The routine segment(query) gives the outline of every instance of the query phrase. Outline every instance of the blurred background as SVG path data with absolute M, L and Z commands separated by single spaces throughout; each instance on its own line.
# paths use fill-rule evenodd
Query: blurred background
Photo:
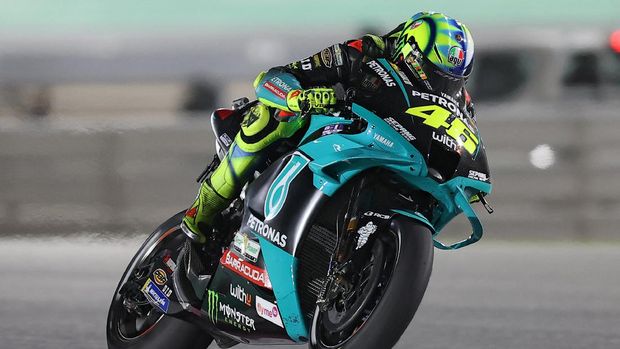
M 468 88 L 476 103 L 478 122 L 488 153 L 495 192 L 489 198 L 497 213 L 482 216 L 487 237 L 469 252 L 437 256 L 435 291 L 450 286 L 445 274 L 462 287 L 452 292 L 469 294 L 503 285 L 507 293 L 492 304 L 470 302 L 489 309 L 479 327 L 457 327 L 463 347 L 523 347 L 620 347 L 619 271 L 620 176 L 620 5 L 617 0 L 487 1 L 375 1 L 363 0 L 295 2 L 276 0 L 257 1 L 71 0 L 0 1 L 0 253 L 10 257 L 0 273 L 0 333 L 11 344 L 5 348 L 56 347 L 103 348 L 105 310 L 118 277 L 139 243 L 155 226 L 191 203 L 197 189 L 195 179 L 215 151 L 209 121 L 210 112 L 242 96 L 253 97 L 251 82 L 260 71 L 306 57 L 332 44 L 369 33 L 383 34 L 419 10 L 442 11 L 469 25 L 476 41 L 476 65 Z M 446 300 L 430 295 L 429 306 L 420 309 L 435 322 L 423 322 L 418 333 L 408 333 L 407 343 L 427 343 L 428 348 L 454 347 L 453 342 L 439 342 L 432 325 L 445 320 L 438 313 L 470 319 L 475 310 L 460 308 L 460 301 L 447 308 L 438 307 Z M 36 286 L 42 279 L 63 290 L 69 281 L 76 297 L 84 300 L 74 320 L 95 319 L 92 328 L 72 320 L 63 325 L 63 338 L 49 322 L 33 317 L 27 310 L 68 312 L 66 296 L 60 290 L 56 297 Z M 540 323 L 499 337 L 486 333 L 494 324 L 519 329 L 500 309 L 525 309 L 537 295 L 550 302 L 551 314 L 543 304 L 517 323 Z M 533 330 L 565 316 L 576 321 L 544 335 Z M 550 281 L 550 290 L 533 287 L 525 298 L 515 285 L 532 285 Z M 467 225 L 456 221 L 448 235 L 467 234 Z M 530 268 L 542 268 L 537 278 L 519 265 L 527 257 Z M 552 296 L 578 286 L 586 287 L 560 300 Z M 564 336 L 581 325 L 588 326 L 574 338 Z M 534 345 L 520 345 L 522 336 L 533 337 Z M 41 332 L 23 330 L 34 324 L 49 330 Z M 100 274 L 91 274 L 89 264 L 100 267 Z M 483 284 L 471 285 L 471 279 L 484 280 Z M 562 265 L 575 272 L 563 275 Z M 97 299 L 98 305 L 87 303 L 84 299 Z M 583 280 L 599 275 L 586 286 Z M 462 274 L 453 271 L 468 264 Z M 70 281 L 76 274 L 83 282 Z

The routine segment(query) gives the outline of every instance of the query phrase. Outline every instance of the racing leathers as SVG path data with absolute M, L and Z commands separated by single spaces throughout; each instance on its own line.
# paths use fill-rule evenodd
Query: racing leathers
M 381 58 L 390 59 L 394 42 L 398 36 L 401 25 L 385 36 L 379 36 L 367 34 L 360 39 L 352 40 L 331 46 L 305 59 L 291 63 L 285 66 L 275 67 L 259 75 L 254 82 L 255 91 L 259 102 L 249 109 L 244 116 L 240 129 L 223 160 L 207 179 L 201 183 L 199 192 L 194 202 L 185 214 L 182 225 L 184 232 L 196 242 L 203 243 L 207 241 L 207 232 L 214 216 L 229 205 L 256 170 L 260 170 L 268 155 L 281 149 L 283 144 L 289 143 L 289 149 L 294 146 L 293 140 L 307 124 L 308 120 L 300 115 L 310 112 L 325 112 L 336 103 L 334 88 L 339 85 L 345 89 L 359 83 L 361 65 L 373 59 Z M 473 114 L 473 108 L 465 89 L 456 97 Z

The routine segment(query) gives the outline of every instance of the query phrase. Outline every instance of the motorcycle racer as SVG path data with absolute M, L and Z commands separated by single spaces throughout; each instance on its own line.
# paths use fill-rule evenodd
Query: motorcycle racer
M 235 199 L 254 171 L 261 169 L 269 155 L 280 150 L 293 140 L 308 123 L 308 119 L 303 116 L 309 113 L 326 113 L 336 106 L 336 84 L 343 87 L 362 86 L 367 91 L 389 87 L 395 82 L 388 79 L 369 81 L 360 74 L 361 65 L 378 58 L 384 58 L 391 62 L 396 70 L 421 90 L 449 96 L 456 101 L 473 117 L 473 104 L 464 87 L 473 67 L 474 43 L 469 29 L 454 19 L 441 13 L 419 12 L 387 34 L 382 36 L 367 34 L 361 38 L 333 45 L 305 59 L 261 72 L 255 80 L 254 85 L 258 102 L 250 108 L 244 116 L 240 129 L 223 160 L 200 186 L 199 194 L 184 216 L 181 226 L 185 234 L 198 243 L 207 243 L 213 218 Z

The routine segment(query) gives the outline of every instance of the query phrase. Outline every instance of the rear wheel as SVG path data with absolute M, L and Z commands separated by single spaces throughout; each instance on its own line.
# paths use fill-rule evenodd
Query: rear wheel
M 377 238 L 372 248 L 371 256 L 365 266 L 354 275 L 343 275 L 336 287 L 329 287 L 334 290 L 340 290 L 338 296 L 331 299 L 322 312 L 317 306 L 314 317 L 311 335 L 310 348 L 317 349 L 355 348 L 360 349 L 390 348 L 394 346 L 413 318 L 422 299 L 430 278 L 433 260 L 433 244 L 430 230 L 416 221 L 405 217 L 397 216 L 392 222 L 389 232 Z
M 140 290 L 146 279 L 152 272 L 151 267 L 153 259 L 166 255 L 176 261 L 185 240 L 185 235 L 179 230 L 179 224 L 183 216 L 182 211 L 162 224 L 147 240 L 141 247 L 133 258 L 122 277 L 116 290 L 109 310 L 106 330 L 109 349 L 167 349 L 171 348 L 188 349 L 206 349 L 214 339 L 194 325 L 184 321 L 167 316 L 157 309 L 150 305 Z

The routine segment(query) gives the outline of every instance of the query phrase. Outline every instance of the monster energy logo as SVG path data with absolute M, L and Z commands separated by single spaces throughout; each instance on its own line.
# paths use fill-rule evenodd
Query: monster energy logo
M 219 299 L 219 295 L 216 291 L 208 290 L 208 301 L 207 299 L 208 307 L 208 316 L 214 324 L 218 321 L 218 311 Z
M 225 317 L 224 321 L 236 327 L 248 332 L 251 329 L 255 331 L 255 320 L 227 304 L 219 304 L 219 309 Z

